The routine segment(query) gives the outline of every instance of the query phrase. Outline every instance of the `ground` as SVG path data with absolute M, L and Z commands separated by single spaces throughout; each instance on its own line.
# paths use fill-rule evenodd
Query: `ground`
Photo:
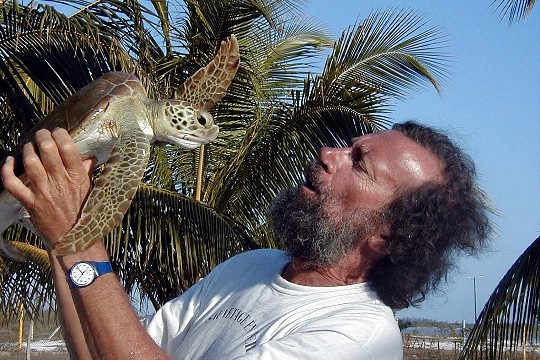
M 431 337 L 404 334 L 404 360 L 457 360 L 459 355 L 461 341 L 459 337 Z M 33 334 L 34 341 L 31 344 L 31 360 L 68 360 L 69 358 L 63 342 L 61 332 L 55 332 L 57 327 L 56 322 L 52 321 L 47 323 L 40 322 L 35 324 Z M 0 326 L 0 359 L 11 360 L 26 360 L 26 342 L 28 329 L 30 328 L 29 322 L 26 322 L 24 328 L 23 344 L 22 349 L 19 349 L 18 342 L 18 324 L 14 323 L 7 325 Z M 527 360 L 540 360 L 540 348 L 536 348 L 527 354 Z M 517 354 L 514 358 L 508 360 L 516 360 L 521 359 L 521 354 Z
M 458 358 L 453 351 L 448 351 L 444 350 L 442 351 L 419 349 L 405 349 L 405 353 L 404 360 L 454 360 Z M 69 358 L 67 352 L 42 352 L 32 351 L 31 356 L 31 360 L 68 360 Z M 11 360 L 26 360 L 24 348 L 22 351 L 0 351 L 0 359 Z

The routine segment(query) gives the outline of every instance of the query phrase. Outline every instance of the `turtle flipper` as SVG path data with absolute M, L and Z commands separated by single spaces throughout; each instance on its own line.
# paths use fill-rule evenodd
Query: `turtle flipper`
M 0 193 L 0 254 L 6 258 L 18 262 L 23 262 L 26 260 L 26 256 L 24 252 L 16 248 L 10 241 L 3 238 L 3 234 L 6 229 L 14 223 L 19 222 L 31 229 L 29 221 L 23 221 L 29 217 L 26 211 L 14 197 L 5 190 Z
M 146 168 L 149 157 L 150 144 L 145 134 L 138 127 L 120 130 L 120 136 L 112 151 L 110 158 L 96 182 L 83 208 L 80 219 L 68 233 L 60 239 L 51 253 L 60 256 L 84 250 L 94 243 L 103 239 L 113 228 L 119 224 L 130 205 Z
M 183 83 L 178 88 L 175 93 L 175 98 L 179 100 L 183 100 L 191 103 L 194 107 L 206 110 L 210 110 L 220 100 L 224 97 L 229 86 L 236 73 L 240 63 L 239 48 L 238 42 L 235 36 L 232 34 L 228 40 L 222 42 L 219 51 L 208 65 L 200 69 Z
M 0 235 L 0 253 L 5 257 L 10 260 L 17 262 L 24 262 L 26 259 L 26 254 L 22 251 L 16 248 L 10 241 L 6 240 Z

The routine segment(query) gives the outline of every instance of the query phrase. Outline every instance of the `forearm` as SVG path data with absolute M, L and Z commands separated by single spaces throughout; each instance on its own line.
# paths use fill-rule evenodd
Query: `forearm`
M 90 346 L 89 354 L 95 351 L 99 359 L 154 359 L 158 358 L 165 359 L 169 357 L 150 337 L 142 326 L 132 307 L 129 299 L 114 273 L 108 273 L 98 278 L 94 283 L 84 288 L 74 288 L 68 289 L 71 293 L 73 304 L 81 324 L 80 330 L 71 329 L 79 339 L 80 333 L 84 331 L 86 341 Z M 81 260 L 91 260 L 96 261 L 109 259 L 107 253 L 102 243 L 97 243 L 84 252 L 58 258 L 62 272 L 66 274 L 74 263 Z
M 53 272 L 53 280 L 56 292 L 56 298 L 59 310 L 59 316 L 63 334 L 71 359 L 80 359 L 84 360 L 88 359 L 97 358 L 95 350 L 92 345 L 92 338 L 86 339 L 84 331 L 72 298 L 70 289 L 66 279 L 66 274 L 55 256 L 50 256 Z

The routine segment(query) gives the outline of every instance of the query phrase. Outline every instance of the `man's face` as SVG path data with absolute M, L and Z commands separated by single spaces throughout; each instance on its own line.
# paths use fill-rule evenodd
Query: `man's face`
M 309 165 L 306 170 L 306 181 L 302 186 L 290 190 L 280 196 L 273 207 L 271 216 L 277 236 L 285 244 L 285 248 L 295 257 L 318 265 L 334 263 L 358 242 L 381 231 L 379 211 L 392 200 L 397 191 L 419 186 L 428 181 L 441 181 L 441 166 L 439 160 L 429 151 L 414 141 L 397 131 L 383 131 L 353 139 L 352 147 L 344 148 L 321 148 L 318 161 Z M 310 261 L 309 257 L 318 258 Z
M 326 193 L 330 192 L 334 195 L 325 202 L 324 207 L 327 214 L 339 221 L 343 221 L 359 209 L 368 210 L 378 209 L 390 203 L 397 191 L 417 187 L 428 181 L 440 181 L 441 175 L 441 166 L 439 160 L 428 150 L 399 132 L 390 130 L 366 135 L 354 139 L 350 148 L 321 148 L 319 156 L 319 162 L 309 166 L 306 173 L 306 183 L 300 187 L 300 192 L 305 201 L 315 201 L 320 198 Z

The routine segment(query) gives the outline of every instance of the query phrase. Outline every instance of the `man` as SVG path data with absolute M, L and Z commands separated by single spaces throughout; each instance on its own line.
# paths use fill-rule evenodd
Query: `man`
M 58 258 L 52 257 L 55 282 L 67 343 L 74 358 L 136 359 L 174 358 L 179 359 L 402 359 L 401 337 L 391 310 L 416 304 L 444 278 L 457 250 L 477 251 L 491 232 L 485 204 L 474 183 L 474 167 L 468 158 L 443 135 L 414 123 L 406 123 L 384 131 L 354 138 L 350 148 L 321 148 L 318 161 L 307 167 L 305 184 L 283 193 L 270 211 L 276 234 L 286 251 L 260 250 L 238 255 L 220 265 L 206 277 L 179 297 L 168 303 L 142 325 L 132 310 L 129 301 L 113 272 L 107 272 L 85 287 L 69 286 L 66 276 L 78 261 L 108 261 L 108 254 L 101 242 L 83 252 Z M 28 143 L 24 149 L 24 163 L 30 183 L 25 185 L 13 175 L 13 160 L 8 160 L 2 170 L 3 184 L 27 209 L 49 248 L 74 225 L 89 187 L 90 161 L 81 161 L 68 134 L 60 129 L 51 133 L 42 130 L 36 134 L 35 147 Z

